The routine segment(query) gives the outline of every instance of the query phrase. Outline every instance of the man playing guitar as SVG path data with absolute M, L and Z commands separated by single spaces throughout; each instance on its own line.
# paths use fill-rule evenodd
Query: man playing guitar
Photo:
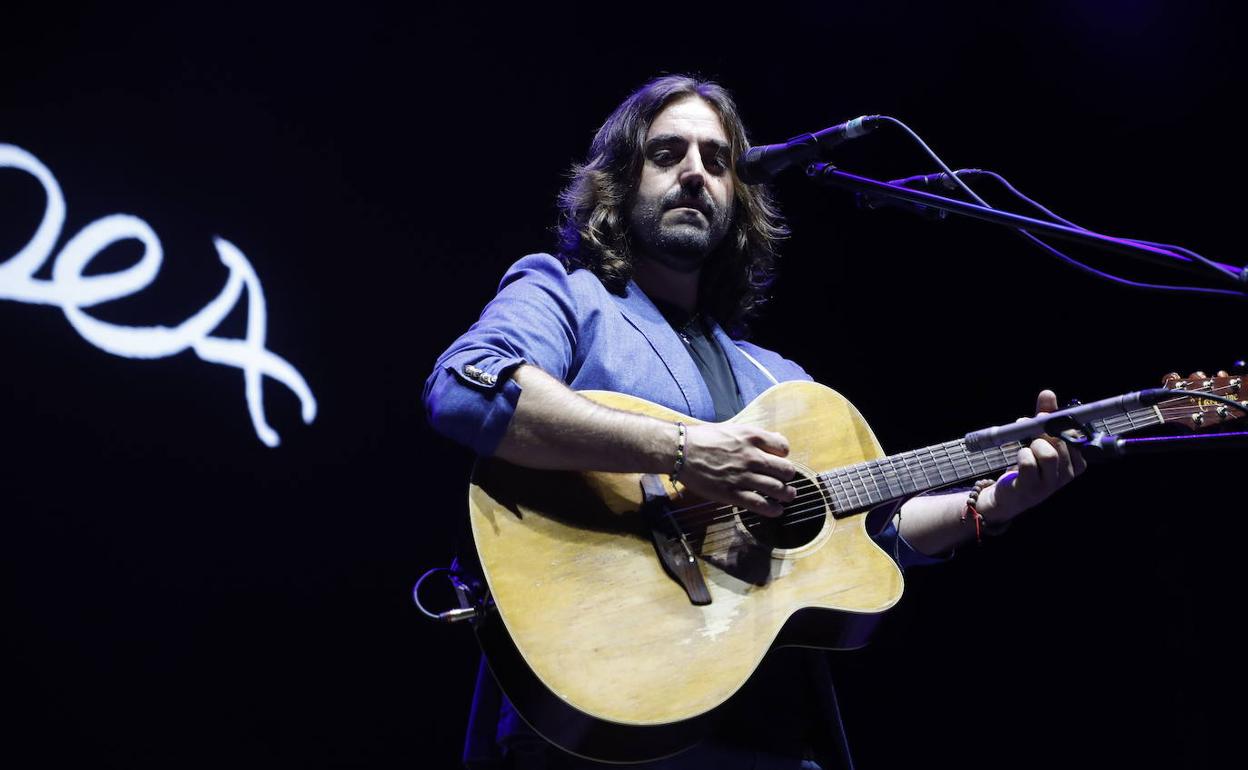
M 798 495 L 787 436 L 748 424 L 724 422 L 776 383 L 811 379 L 799 365 L 743 339 L 745 325 L 763 302 L 784 227 L 766 188 L 741 184 L 732 168 L 748 143 L 731 96 L 717 84 L 669 75 L 650 82 L 627 98 L 604 123 L 561 197 L 560 254 L 526 256 L 511 267 L 480 319 L 441 356 L 423 394 L 431 422 L 440 432 L 487 456 L 528 468 L 665 475 L 696 497 L 766 517 L 777 517 Z M 848 763 L 825 665 L 807 650 L 774 651 L 729 707 L 713 735 L 688 751 L 644 767 L 826 767 Z M 1016 467 L 969 490 L 906 499 L 882 530 L 870 535 L 903 565 L 938 561 L 985 529 L 991 533 L 1055 492 L 1084 470 L 1083 459 L 1060 443 L 1037 440 L 1017 450 Z M 470 736 L 467 761 L 499 760 L 502 766 L 595 767 L 599 764 L 547 747 L 503 700 L 497 720 L 478 714 L 478 738 Z M 687 423 L 618 409 L 578 395 L 577 390 L 602 390 L 634 395 L 694 419 Z M 1036 401 L 1039 412 L 1055 411 L 1056 396 L 1046 389 Z M 769 683 L 788 682 L 782 697 Z

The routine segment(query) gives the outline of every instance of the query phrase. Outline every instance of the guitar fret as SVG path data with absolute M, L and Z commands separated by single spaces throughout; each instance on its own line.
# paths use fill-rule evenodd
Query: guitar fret
M 916 455 L 924 474 L 925 479 L 929 487 L 937 485 L 932 483 L 931 469 L 927 463 L 925 463 L 922 452 L 927 451 L 928 459 L 933 459 L 929 448 L 922 448 L 916 451 Z M 937 475 L 937 480 L 939 480 L 939 475 Z
M 852 467 L 845 470 L 847 471 L 845 475 L 849 490 L 854 495 L 855 499 L 854 507 L 861 507 L 862 499 L 854 482 Z
M 878 466 L 878 462 L 874 462 L 868 465 L 868 476 L 874 489 L 873 500 L 874 498 L 874 504 L 878 504 L 889 498 L 888 494 L 881 490 L 876 470 Z
M 956 441 L 955 444 L 959 455 L 965 463 L 966 470 L 961 478 L 968 479 L 976 475 L 975 462 L 975 457 L 972 453 L 968 451 L 963 441 Z
M 949 448 L 947 443 L 937 445 L 943 457 L 942 458 L 943 465 L 947 468 L 949 473 L 955 481 L 959 477 L 956 460 L 949 452 Z
M 844 484 L 843 488 L 846 493 L 847 502 L 849 503 L 848 508 L 857 508 L 861 506 L 861 498 L 853 484 L 853 480 L 848 467 L 840 474 Z M 851 493 L 855 499 L 850 499 Z
M 997 464 L 992 456 L 993 449 L 987 450 L 976 451 L 974 455 L 979 459 L 983 466 L 983 470 L 976 469 L 976 475 L 988 474 L 992 468 Z
M 911 455 L 909 462 L 912 468 L 922 473 L 922 487 L 926 488 L 931 486 L 931 479 L 929 470 L 924 463 L 920 450 L 914 450 Z
M 924 486 L 931 486 L 931 476 L 930 469 L 924 458 L 922 448 L 915 450 L 914 456 L 914 460 L 923 474 Z
M 971 460 L 971 467 L 972 471 L 971 476 L 981 475 L 990 472 L 993 465 L 983 452 L 968 452 L 968 456 Z M 983 466 L 983 471 L 976 469 L 976 460 L 980 461 Z
M 847 469 L 842 469 L 839 474 L 839 479 L 842 485 L 842 489 L 845 494 L 848 508 L 856 508 L 856 494 L 853 488 L 852 481 Z
M 936 473 L 937 484 L 942 486 L 945 481 L 945 472 L 940 458 L 935 451 L 935 447 L 929 446 L 925 450 L 931 462 L 933 469 Z
M 825 487 L 828 491 L 833 501 L 834 508 L 839 511 L 845 511 L 850 508 L 849 504 L 837 479 L 837 475 L 835 471 L 830 471 L 820 475 Z
M 962 478 L 969 479 L 977 475 L 976 464 L 975 462 L 977 458 L 975 454 L 969 451 L 962 440 L 954 442 L 959 455 L 964 461 L 966 465 L 966 471 Z
M 866 488 L 867 481 L 871 483 L 871 488 L 875 489 L 873 493 L 871 489 L 866 489 L 866 493 L 871 499 L 871 504 L 876 505 L 885 501 L 880 494 L 880 484 L 877 484 L 875 478 L 875 470 L 871 468 L 871 463 L 862 465 L 862 487 Z
M 863 501 L 870 507 L 871 503 L 871 490 L 866 488 L 866 479 L 862 478 L 862 465 L 854 465 L 854 482 L 858 488 L 862 490 L 861 495 Z
M 839 469 L 831 475 L 836 486 L 837 494 L 842 510 L 849 510 L 853 508 L 853 505 L 845 485 L 842 471 Z
M 928 447 L 927 452 L 932 461 L 940 482 L 942 485 L 945 481 L 945 472 L 940 458 L 936 454 L 933 447 Z
M 833 473 L 824 473 L 819 475 L 819 480 L 826 493 L 831 500 L 833 510 L 840 511 L 845 509 L 844 503 L 838 487 L 835 483 Z
M 909 494 L 917 493 L 921 489 L 921 485 L 915 475 L 913 468 L 907 458 L 899 458 L 901 461 L 901 471 L 905 474 L 904 479 L 907 487 L 905 491 Z
M 900 496 L 898 489 L 898 481 L 895 468 L 892 463 L 890 458 L 886 456 L 876 461 L 879 466 L 886 489 L 885 495 L 889 499 Z
M 852 493 L 854 498 L 854 504 L 856 508 L 862 507 L 863 500 L 855 482 L 852 467 L 846 469 L 844 476 L 849 489 Z
M 864 481 L 869 484 L 868 490 L 874 505 L 888 498 L 881 489 L 878 477 L 878 460 L 873 460 L 862 464 Z
M 902 477 L 892 457 L 885 458 L 888 464 L 888 470 L 891 474 L 891 478 L 885 476 L 889 484 L 891 497 L 900 497 L 906 493 L 906 479 Z M 893 483 L 895 482 L 897 491 L 893 491 Z
M 918 489 L 918 483 L 914 476 L 912 469 L 906 459 L 905 453 L 903 453 L 892 457 L 892 463 L 901 485 L 903 493 L 907 494 L 911 494 Z
M 858 507 L 863 507 L 868 503 L 861 487 L 861 481 L 857 471 L 857 466 L 851 466 L 848 469 L 848 477 L 857 499 L 857 503 Z
M 991 459 L 991 465 L 996 466 L 1007 467 L 1011 464 L 1006 454 L 1004 447 L 995 447 L 992 451 L 993 455 Z
M 890 456 L 890 464 L 897 478 L 903 494 L 908 494 L 912 492 L 915 485 L 915 481 L 912 473 L 905 460 L 904 455 L 900 454 L 898 455 Z
M 1127 414 L 1131 421 L 1130 429 L 1133 430 L 1143 427 L 1148 427 L 1159 423 L 1159 412 L 1153 407 L 1148 409 L 1135 410 Z
M 940 445 L 941 451 L 943 452 L 946 466 L 949 468 L 951 476 L 956 480 L 962 477 L 958 471 L 956 459 L 950 454 L 948 442 Z

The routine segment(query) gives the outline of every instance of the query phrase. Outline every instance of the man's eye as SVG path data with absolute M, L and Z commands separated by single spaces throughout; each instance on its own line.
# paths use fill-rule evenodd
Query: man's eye
M 659 150 L 654 152 L 651 157 L 654 162 L 660 165 L 666 165 L 675 161 L 676 159 L 675 153 L 669 150 Z

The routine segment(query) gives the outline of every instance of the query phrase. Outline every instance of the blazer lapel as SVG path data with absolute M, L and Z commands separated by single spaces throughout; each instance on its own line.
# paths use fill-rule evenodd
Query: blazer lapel
M 702 379 L 692 358 L 675 331 L 648 297 L 631 279 L 624 296 L 612 295 L 626 320 L 644 336 L 678 385 L 686 401 L 689 415 L 700 420 L 714 421 L 713 403 L 708 389 Z

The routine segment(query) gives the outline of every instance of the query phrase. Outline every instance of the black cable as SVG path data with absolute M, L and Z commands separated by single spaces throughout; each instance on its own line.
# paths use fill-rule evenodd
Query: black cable
M 973 176 L 988 176 L 1017 198 L 1058 223 L 1074 229 L 1090 232 L 1085 228 L 1060 216 L 1020 191 L 999 173 L 982 169 L 960 169 L 954 172 L 955 178 L 962 175 Z M 1200 263 L 1223 277 L 1228 277 L 1238 283 L 1243 281 L 1243 273 L 1229 269 L 1187 248 L 1173 244 L 1124 237 L 1119 240 L 1142 245 L 1169 250 Z
M 1242 291 L 1204 287 L 1155 284 L 1134 281 L 1102 271 L 1073 258 L 1029 232 L 1019 229 L 1018 233 L 1038 247 L 1072 267 L 1094 277 L 1134 288 L 1151 291 L 1225 295 L 1248 299 L 1248 294 Z M 994 208 L 966 184 L 926 143 L 920 136 L 899 119 L 881 115 L 877 119 L 897 126 L 910 136 L 941 169 L 950 181 L 977 203 L 987 208 Z M 996 176 L 1008 190 L 1025 200 L 1060 223 L 1081 230 L 1085 229 L 1063 219 L 1042 206 L 1024 196 L 995 172 L 984 172 Z M 1180 247 L 1174 247 L 1186 256 L 1216 271 L 1223 277 L 1231 275 L 1227 271 L 1201 256 Z M 1132 239 L 1121 239 L 1141 244 L 1167 248 L 1171 246 Z

